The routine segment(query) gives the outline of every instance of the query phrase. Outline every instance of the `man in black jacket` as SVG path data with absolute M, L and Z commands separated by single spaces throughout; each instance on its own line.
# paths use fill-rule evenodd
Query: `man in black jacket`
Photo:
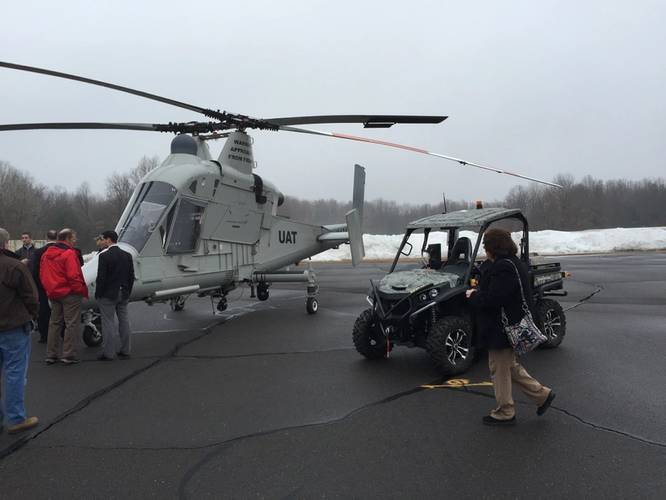
M 39 297 L 39 303 L 38 330 L 40 334 L 39 343 L 46 343 L 47 339 L 51 312 L 49 301 L 40 279 L 40 262 L 42 256 L 49 246 L 57 242 L 57 230 L 49 230 L 46 235 L 47 243 L 42 247 L 36 249 L 33 255 L 31 270 L 33 278 L 36 284 Z
M 130 357 L 130 328 L 127 308 L 135 277 L 132 256 L 117 246 L 118 234 L 114 231 L 104 231 L 102 235 L 108 248 L 99 253 L 95 293 L 99 306 L 102 319 L 102 329 L 103 337 L 102 352 L 97 358 L 104 361 L 114 359 L 117 355 L 124 360 Z M 120 343 L 117 347 L 118 338 Z
M 21 235 L 21 239 L 23 244 L 22 247 L 17 250 L 16 253 L 21 261 L 25 264 L 30 266 L 32 263 L 33 257 L 36 249 L 35 248 L 31 236 L 30 232 L 23 232 Z

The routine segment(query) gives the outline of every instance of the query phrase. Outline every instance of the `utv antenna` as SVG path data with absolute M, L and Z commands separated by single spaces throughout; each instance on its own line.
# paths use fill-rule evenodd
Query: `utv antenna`
M 442 193 L 443 199 L 443 214 L 446 214 L 448 210 L 447 209 L 447 203 L 445 194 L 444 192 Z

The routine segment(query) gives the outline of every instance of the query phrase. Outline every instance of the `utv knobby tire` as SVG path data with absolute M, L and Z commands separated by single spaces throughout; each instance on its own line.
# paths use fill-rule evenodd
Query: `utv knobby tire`
M 542 332 L 547 337 L 547 341 L 543 343 L 540 347 L 547 348 L 557 348 L 561 343 L 566 333 L 566 317 L 561 305 L 556 301 L 552 299 L 542 299 L 537 306 L 538 321 L 537 324 Z
M 439 319 L 432 327 L 426 341 L 426 349 L 435 367 L 445 376 L 460 374 L 468 370 L 474 360 L 475 350 L 472 339 L 472 326 L 464 317 L 450 316 Z
M 371 309 L 367 309 L 362 312 L 356 320 L 352 331 L 353 340 L 356 350 L 362 355 L 369 359 L 380 359 L 385 357 L 386 353 L 386 340 L 380 331 L 376 323 Z

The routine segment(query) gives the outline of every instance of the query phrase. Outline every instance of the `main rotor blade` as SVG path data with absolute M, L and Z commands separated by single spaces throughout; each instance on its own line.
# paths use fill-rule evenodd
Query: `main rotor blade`
M 209 134 L 221 130 L 225 130 L 229 128 L 228 124 L 213 122 L 195 122 L 177 123 L 171 122 L 167 124 L 132 123 L 88 122 L 54 122 L 50 123 L 36 123 L 10 124 L 0 125 L 0 132 L 6 131 L 46 129 L 63 130 L 99 129 L 116 130 L 125 130 L 148 131 L 178 133 L 203 134 Z
M 272 124 L 282 126 L 333 123 L 363 123 L 365 128 L 388 128 L 395 124 L 435 124 L 440 123 L 449 117 L 445 116 L 400 115 L 399 115 L 322 115 L 316 116 L 285 117 L 265 119 Z
M 406 145 L 351 135 L 287 126 L 281 126 L 280 130 L 337 138 L 386 146 L 437 157 L 456 162 L 465 166 L 470 166 L 502 174 L 505 174 L 562 189 L 561 185 L 510 171 L 476 163 L 445 155 L 428 151 L 424 149 Z
M 21 71 L 31 72 L 60 78 L 67 79 L 104 87 L 138 96 L 196 112 L 212 118 L 221 119 L 229 118 L 229 115 L 222 112 L 212 110 L 149 93 L 118 85 L 71 74 L 40 68 L 0 61 L 0 67 L 4 67 Z
M 86 129 L 105 129 L 128 130 L 151 131 L 158 131 L 157 124 L 137 123 L 113 123 L 91 122 L 71 122 L 69 123 L 34 123 L 14 124 L 0 125 L 0 131 L 30 130 L 43 129 L 71 130 Z

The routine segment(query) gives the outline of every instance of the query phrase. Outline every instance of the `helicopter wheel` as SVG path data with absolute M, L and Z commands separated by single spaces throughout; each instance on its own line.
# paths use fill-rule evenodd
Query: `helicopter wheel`
M 169 300 L 170 306 L 173 311 L 181 311 L 184 309 L 185 305 L 186 297 L 182 296 L 178 296 L 174 297 Z
M 84 343 L 89 347 L 96 347 L 102 344 L 103 338 L 101 327 L 101 317 L 98 313 L 97 317 L 93 317 L 90 321 L 84 324 L 83 332 L 82 335 Z
M 268 285 L 260 283 L 257 287 L 257 292 L 256 292 L 258 300 L 263 301 L 267 300 L 269 297 Z
M 224 297 L 222 297 L 219 301 L 217 305 L 217 310 L 220 312 L 222 312 L 226 310 L 227 308 L 227 299 Z
M 308 297 L 306 301 L 306 309 L 309 315 L 310 314 L 316 314 L 318 310 L 318 301 L 316 297 Z

